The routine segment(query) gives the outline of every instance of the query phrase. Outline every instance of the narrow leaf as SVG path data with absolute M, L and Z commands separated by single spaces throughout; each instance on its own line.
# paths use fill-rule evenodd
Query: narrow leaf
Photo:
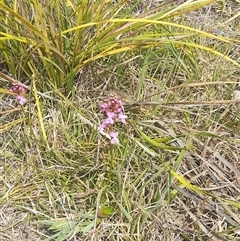
M 190 189 L 199 194 L 206 195 L 207 195 L 207 193 L 199 188 L 193 185 L 189 182 L 183 177 L 179 175 L 174 171 L 171 169 L 170 168 L 170 173 L 177 179 L 185 186 Z

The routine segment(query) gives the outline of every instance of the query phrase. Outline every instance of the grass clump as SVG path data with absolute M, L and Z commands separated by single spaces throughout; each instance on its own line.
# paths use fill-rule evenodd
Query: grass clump
M 237 33 L 239 27 L 235 24 L 236 18 L 226 15 L 225 2 L 207 1 L 170 1 L 157 6 L 145 1 L 122 1 L 115 3 L 108 1 L 55 1 L 48 2 L 26 1 L 0 1 L 0 39 L 1 123 L 0 130 L 1 196 L 0 200 L 1 212 L 0 240 L 9 240 L 193 240 L 238 240 L 240 219 L 239 192 L 239 102 L 238 77 L 239 59 L 234 53 L 239 47 L 239 41 L 232 32 L 228 34 L 219 34 L 219 28 L 226 33 L 226 23 L 231 23 Z M 209 25 L 211 16 L 220 16 L 223 25 Z M 229 1 L 228 10 L 239 4 L 234 1 Z M 109 96 L 112 102 L 103 108 L 103 103 L 109 103 Z M 121 115 L 127 116 L 125 125 Z

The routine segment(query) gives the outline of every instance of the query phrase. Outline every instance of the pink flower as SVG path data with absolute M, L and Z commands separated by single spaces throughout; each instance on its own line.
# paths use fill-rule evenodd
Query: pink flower
M 112 138 L 110 142 L 112 144 L 119 144 L 118 134 L 120 133 L 116 132 L 112 132 L 114 131 L 110 132 L 109 134 Z
M 114 119 L 116 115 L 114 112 L 106 111 L 106 114 L 108 118 Z
M 123 106 L 122 106 L 118 108 L 117 111 L 119 113 L 123 113 Z
M 102 132 L 106 126 L 103 124 L 105 123 L 101 124 L 98 128 L 98 130 Z
M 105 126 L 112 125 L 114 124 L 114 119 L 110 118 L 108 118 L 103 121 L 103 122 Z
M 112 118 L 108 118 L 103 121 L 103 122 L 98 128 L 99 131 L 103 131 L 105 128 L 114 124 L 114 120 Z
M 26 90 L 24 86 L 20 83 L 21 84 L 18 84 L 14 85 L 11 89 L 10 87 L 10 91 L 19 95 L 23 95 L 21 94 L 24 93 Z
M 11 89 L 10 87 L 10 92 L 12 92 L 16 94 L 17 94 L 16 97 L 16 98 L 19 102 L 20 105 L 24 105 L 22 104 L 26 103 L 26 99 L 23 95 L 23 94 L 26 90 L 24 86 L 21 83 L 19 84 L 14 85 Z
M 128 119 L 127 115 L 121 114 L 123 113 L 119 113 L 118 115 L 118 119 L 123 123 L 125 124 L 126 122 L 127 117 Z
M 106 111 L 106 110 L 108 106 L 106 103 L 102 103 L 101 106 L 100 106 L 102 111 Z
M 19 102 L 20 105 L 22 105 L 26 103 L 26 98 L 21 95 L 17 95 L 16 98 Z

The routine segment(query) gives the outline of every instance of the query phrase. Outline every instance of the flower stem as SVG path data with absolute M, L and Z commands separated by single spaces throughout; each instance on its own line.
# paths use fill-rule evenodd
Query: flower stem
M 115 158 L 114 145 L 111 145 L 110 148 L 110 169 L 113 170 L 114 170 L 114 160 Z

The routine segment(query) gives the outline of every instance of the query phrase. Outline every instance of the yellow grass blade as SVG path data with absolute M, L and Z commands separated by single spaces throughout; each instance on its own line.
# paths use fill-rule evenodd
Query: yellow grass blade
M 0 93 L 11 94 L 15 94 L 6 89 L 0 88 Z
M 156 141 L 148 136 L 144 133 L 135 125 L 135 126 L 143 139 L 148 143 L 155 147 L 166 150 L 183 150 L 186 148 L 172 146 L 166 145 L 158 141 Z
M 12 127 L 18 124 L 23 122 L 26 118 L 20 118 L 16 120 L 15 120 L 3 125 L 0 125 L 0 133 L 1 133 L 8 130 Z
M 0 31 L 0 35 L 6 36 L 4 37 L 0 37 L 0 41 L 11 40 L 18 40 L 16 41 L 27 43 L 26 38 L 20 37 L 21 36 L 16 36 L 2 32 L 3 31 Z
M 59 34 L 65 35 L 64 34 L 75 31 L 78 29 L 85 28 L 91 26 L 107 23 L 126 23 L 127 26 L 123 25 L 122 29 L 117 29 L 118 32 L 122 32 L 123 29 L 127 29 L 128 28 L 132 25 L 136 23 L 149 24 L 156 24 L 168 26 L 175 27 L 191 31 L 191 32 L 200 34 L 201 35 L 206 37 L 210 37 L 216 39 L 229 43 L 233 40 L 222 37 L 215 35 L 193 28 L 187 26 L 174 23 L 165 21 L 158 20 L 144 19 L 135 19 L 131 18 L 133 19 L 110 19 L 97 22 L 92 22 L 85 24 L 80 25 L 63 31 Z
M 12 9 L 7 6 L 4 4 L 0 2 L 0 6 L 2 9 L 3 10 L 7 12 L 11 15 L 15 17 L 17 22 L 17 20 L 27 26 L 30 30 L 34 32 L 34 34 L 39 36 L 43 41 L 44 39 L 44 42 L 50 43 L 50 41 L 47 37 L 43 35 L 41 31 L 40 31 L 26 19 Z
M 37 113 L 39 121 L 40 124 L 43 137 L 43 138 L 49 148 L 49 146 L 47 141 L 47 137 L 43 121 L 42 113 L 40 104 L 38 95 L 34 79 L 33 82 L 33 91 L 36 103 L 37 109 Z
M 174 170 L 170 169 L 170 173 L 177 179 L 185 186 L 195 192 L 199 194 L 206 195 L 207 195 L 207 193 L 199 188 L 195 186 L 190 183 L 183 177 L 177 174 Z

